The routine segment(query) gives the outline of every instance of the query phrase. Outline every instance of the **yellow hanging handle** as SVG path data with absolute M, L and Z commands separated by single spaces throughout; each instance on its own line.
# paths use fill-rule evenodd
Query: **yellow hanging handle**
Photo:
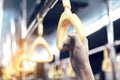
M 47 42 L 43 39 L 45 38 L 39 37 L 33 42 L 33 43 L 28 53 L 30 53 L 28 55 L 28 59 L 27 60 L 34 62 L 41 63 L 45 62 L 49 62 L 53 60 L 53 55 L 50 53 L 49 48 Z M 31 55 L 32 55 L 34 50 L 35 50 L 36 46 L 43 46 L 46 50 L 48 52 L 49 58 L 47 60 L 43 60 L 37 61 L 39 60 L 30 59 Z
M 69 0 L 62 0 L 64 8 L 64 11 L 61 16 L 58 24 L 57 35 L 56 43 L 59 50 L 60 48 L 60 51 L 63 47 L 62 43 L 65 37 L 65 36 L 70 24 L 72 24 L 76 31 L 79 37 L 82 42 L 85 40 L 85 33 L 84 35 L 85 32 L 83 28 L 82 24 L 79 18 L 78 16 L 77 18 L 77 15 L 72 13 L 70 9 L 71 9 L 70 2 Z
M 11 76 L 12 79 L 13 74 L 15 76 L 19 76 L 20 75 L 19 73 L 20 71 L 29 72 L 34 70 L 30 70 L 33 68 L 29 69 L 31 68 L 27 69 L 27 70 L 21 67 L 20 68 L 21 63 L 24 59 L 23 54 L 24 56 L 25 49 L 26 51 L 25 46 L 23 42 L 22 49 L 23 50 L 20 49 L 17 51 L 15 55 L 13 55 L 12 59 L 8 66 L 4 69 L 3 70 L 3 77 L 6 78 Z
M 104 50 L 104 58 L 102 64 L 102 71 L 107 72 L 112 72 L 112 66 L 111 61 L 108 56 L 108 49 L 106 47 Z
M 42 37 L 43 31 L 43 27 L 42 23 L 39 18 L 38 16 L 38 21 L 39 25 L 38 30 L 39 37 L 35 40 L 30 48 L 29 52 L 27 53 L 29 54 L 24 54 L 20 56 L 18 62 L 17 60 L 15 65 L 18 71 L 31 72 L 35 69 L 32 68 L 26 69 L 24 67 L 20 67 L 20 66 L 24 59 L 25 60 L 26 60 L 30 62 L 37 62 L 38 63 L 49 62 L 53 60 L 53 55 L 50 53 L 48 45 L 44 38 Z M 40 61 L 29 58 L 32 56 L 34 49 L 35 51 L 36 46 L 42 46 L 47 50 L 49 57 L 50 58 L 46 60 L 42 60 Z M 22 49 L 23 49 L 23 53 L 25 53 L 26 49 L 26 45 L 24 43 Z
M 43 27 L 42 20 L 41 22 L 39 16 L 37 16 L 39 25 L 38 30 L 38 34 L 39 36 L 38 37 L 33 43 L 28 53 L 28 59 L 26 59 L 33 62 L 42 63 L 47 62 L 51 62 L 53 60 L 53 56 L 50 52 L 49 47 L 46 41 L 42 36 L 43 32 Z M 30 58 L 31 55 L 32 57 L 33 52 L 37 46 L 43 46 L 46 50 L 48 52 L 49 58 L 46 60 L 39 60 L 41 61 L 35 60 Z

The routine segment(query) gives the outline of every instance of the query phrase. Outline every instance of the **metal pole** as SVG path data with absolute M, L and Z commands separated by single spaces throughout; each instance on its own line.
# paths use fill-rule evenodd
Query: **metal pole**
M 25 38 L 27 31 L 27 16 L 26 18 L 27 13 L 26 9 L 27 3 L 26 5 L 26 0 L 22 0 L 21 5 L 22 5 L 21 8 L 22 6 L 21 12 L 22 10 L 22 18 L 21 31 L 21 39 L 23 40 Z M 26 74 L 23 70 L 21 73 L 21 79 L 24 80 L 26 79 Z M 24 42 L 22 40 L 22 48 L 21 48 L 24 52 L 23 48 L 24 50 L 23 46 L 24 48 Z M 23 66 L 23 61 L 22 64 Z
M 12 56 L 13 58 L 15 51 L 16 53 L 15 48 L 13 48 L 13 42 L 16 42 L 15 33 L 15 22 L 13 18 L 11 18 L 10 21 L 10 33 L 11 45 L 10 43 L 11 47 L 11 61 L 12 59 L 13 61 Z
M 89 51 L 89 55 L 91 55 L 104 50 L 107 46 L 108 49 L 109 45 L 107 44 L 105 45 L 103 45 L 96 48 L 92 49 Z M 114 43 L 114 46 L 116 46 L 120 45 L 120 40 L 116 40 Z
M 22 19 L 21 24 L 22 22 L 21 27 L 22 31 L 21 29 L 22 32 L 21 33 L 21 38 L 24 39 L 27 33 L 27 21 L 26 12 L 27 14 L 26 9 L 26 0 L 22 0 L 21 6 L 22 10 L 21 8 L 22 14 Z
M 37 13 L 40 14 L 40 17 L 42 22 L 44 18 L 50 9 L 54 7 L 58 0 L 50 0 L 47 2 L 47 4 L 44 5 L 43 9 L 41 11 L 40 13 Z M 37 22 L 37 19 L 36 18 L 32 21 L 31 25 L 29 27 L 27 32 L 27 35 L 26 35 L 25 40 L 27 40 L 31 35 L 34 32 L 38 25 L 38 23 L 36 23 Z M 36 23 L 36 24 L 35 23 Z
M 110 0 L 106 0 L 106 5 L 108 14 L 109 22 L 108 26 L 107 27 L 107 32 L 108 42 L 109 48 L 108 46 L 109 49 L 110 57 L 112 64 L 113 78 L 113 80 L 117 80 L 117 77 L 116 70 L 117 72 L 116 68 L 117 70 L 116 66 L 117 68 L 116 63 L 116 56 L 114 46 L 114 36 L 113 23 L 111 19 L 111 6 L 110 2 L 112 2 Z
M 89 51 L 89 55 L 91 55 L 104 50 L 107 46 L 108 45 L 102 45 L 102 46 L 92 49 Z
M 3 11 L 4 7 L 3 9 L 4 4 L 4 0 L 1 0 L 0 5 L 0 11 L 1 15 L 0 16 L 0 43 L 2 38 L 1 35 L 2 37 L 1 33 L 2 35 L 2 29 L 3 17 L 4 9 Z

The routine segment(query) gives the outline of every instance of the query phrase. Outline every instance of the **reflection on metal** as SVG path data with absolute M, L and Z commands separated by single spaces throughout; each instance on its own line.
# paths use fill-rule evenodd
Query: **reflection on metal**
M 59 50 L 60 49 L 61 50 L 63 48 L 62 43 L 65 37 L 65 35 L 70 25 L 71 24 L 72 24 L 78 34 L 78 36 L 79 36 L 81 41 L 83 41 L 85 38 L 84 30 L 82 24 L 80 20 L 76 15 L 77 14 L 73 14 L 70 9 L 71 9 L 70 1 L 68 0 L 62 0 L 64 8 L 64 11 L 61 16 L 58 24 L 57 35 L 56 43 Z
M 37 15 L 39 27 L 38 28 L 38 38 L 35 40 L 30 48 L 29 53 L 28 51 L 28 56 L 27 60 L 34 62 L 38 62 L 41 63 L 45 62 L 49 62 L 53 60 L 53 56 L 50 52 L 49 47 L 47 43 L 43 37 L 42 38 L 43 32 L 43 25 L 41 19 L 40 17 L 39 19 L 39 15 Z M 49 58 L 46 60 L 40 60 L 40 61 L 29 58 L 32 56 L 33 52 L 37 46 L 43 46 L 46 50 L 48 52 Z
M 110 3 L 111 1 L 110 0 L 106 0 L 106 3 L 108 15 L 109 23 L 107 27 L 107 32 L 108 42 L 109 44 L 113 44 L 114 42 L 114 37 L 113 26 L 113 22 L 111 18 L 111 11 L 112 13 L 110 6 L 111 4 Z
M 28 73 L 33 71 L 34 69 L 34 68 L 29 66 L 29 68 L 28 69 L 24 68 L 23 61 L 26 60 L 26 59 L 32 61 L 36 62 L 40 62 L 40 61 L 36 61 L 29 59 L 26 58 L 29 58 L 32 54 L 32 52 L 37 45 L 41 45 L 45 47 L 45 48 L 48 52 L 49 57 L 50 56 L 48 60 L 41 61 L 42 62 L 48 62 L 52 61 L 53 57 L 52 53 L 51 55 L 49 49 L 48 50 L 48 45 L 47 43 L 42 36 L 43 32 L 43 28 L 42 21 L 50 9 L 55 5 L 58 0 L 49 0 L 48 4 L 45 5 L 41 13 L 40 14 L 40 19 L 38 19 L 39 24 L 37 22 L 37 25 L 35 24 L 37 20 L 37 19 L 33 20 L 35 21 L 33 22 L 31 27 L 29 27 L 27 35 L 23 32 L 26 31 L 26 0 L 23 0 L 22 5 L 23 3 L 22 10 L 22 16 L 23 14 L 22 22 L 21 27 L 22 25 L 22 31 L 23 35 L 20 37 L 23 37 L 19 39 L 21 39 L 21 44 L 20 42 L 19 48 L 16 53 L 16 55 L 15 53 L 12 57 L 11 63 L 8 64 L 10 65 L 3 70 L 5 73 L 3 76 L 4 78 L 4 76 L 6 77 L 8 75 L 8 79 L 10 75 L 10 78 L 13 76 L 11 75 L 16 76 L 20 76 L 19 72 L 20 74 L 21 70 L 22 72 L 26 72 Z M 26 54 L 26 40 L 32 33 L 38 25 L 39 25 L 39 27 L 38 32 L 39 36 L 33 44 L 33 45 L 30 50 L 29 54 Z M 12 35 L 15 34 L 15 31 L 13 31 L 14 29 L 10 29 L 13 30 L 11 31 Z M 7 73 L 6 75 L 6 71 L 8 71 L 8 74 Z M 10 22 L 13 24 L 13 21 Z M 36 27 L 33 26 L 36 25 Z

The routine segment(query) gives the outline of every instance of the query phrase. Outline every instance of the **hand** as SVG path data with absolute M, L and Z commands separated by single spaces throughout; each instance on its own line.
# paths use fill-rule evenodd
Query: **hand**
M 89 63 L 88 54 L 88 43 L 87 39 L 83 42 L 80 41 L 78 36 L 76 35 L 78 34 L 72 33 L 70 34 L 69 34 L 65 41 L 63 43 L 64 50 L 69 50 L 69 52 L 71 63 L 73 68 L 75 68 L 74 70 L 77 68 L 75 67 L 79 67 L 80 68 L 86 66 L 84 65 Z M 79 66 L 78 65 L 79 63 Z
M 88 43 L 87 39 L 83 42 L 80 41 L 79 38 L 76 33 L 70 33 L 66 39 L 63 43 L 63 50 L 69 50 L 70 59 L 71 63 L 72 66 L 74 71 L 75 71 L 77 77 L 80 78 L 82 79 L 80 80 L 94 80 L 92 72 L 89 61 L 88 54 L 89 53 L 88 48 Z M 89 77 L 86 77 L 87 76 Z

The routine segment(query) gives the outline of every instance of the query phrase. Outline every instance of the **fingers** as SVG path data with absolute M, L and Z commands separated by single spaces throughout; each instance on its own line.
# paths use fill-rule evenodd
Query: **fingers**
M 81 40 L 80 40 L 78 35 L 75 33 L 72 33 L 68 34 L 68 35 L 74 43 L 76 47 L 77 45 L 81 46 L 82 44 Z
M 64 41 L 63 43 L 63 47 L 61 51 L 67 51 L 69 49 L 70 39 L 68 36 Z
M 76 34 L 78 33 L 71 32 L 73 33 L 69 33 L 66 39 L 65 39 L 63 43 L 63 47 L 62 51 L 68 50 L 70 47 L 71 49 L 74 48 L 76 46 L 83 47 L 84 45 L 87 49 L 88 47 L 88 41 L 86 37 L 85 40 L 83 42 L 80 40 L 78 35 Z
M 64 40 L 64 45 L 67 45 L 67 47 L 70 43 L 70 37 L 67 37 L 65 41 Z
M 82 43 L 80 39 L 79 40 L 79 35 L 78 37 L 77 33 L 70 33 L 67 35 L 77 43 L 83 44 L 84 45 L 88 45 L 88 41 L 86 37 L 85 39 Z

